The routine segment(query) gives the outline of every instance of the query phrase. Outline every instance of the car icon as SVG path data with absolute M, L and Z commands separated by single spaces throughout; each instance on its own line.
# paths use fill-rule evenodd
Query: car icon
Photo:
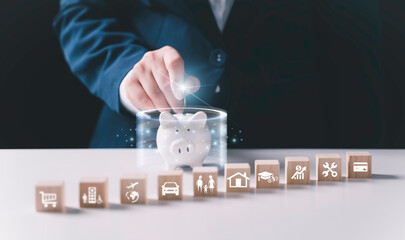
M 179 185 L 175 182 L 165 182 L 162 186 L 162 196 L 165 196 L 167 194 L 176 194 L 174 195 L 179 196 Z

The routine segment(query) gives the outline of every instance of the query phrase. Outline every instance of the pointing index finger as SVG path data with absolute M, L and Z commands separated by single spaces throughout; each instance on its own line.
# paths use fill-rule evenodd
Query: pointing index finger
M 175 98 L 179 100 L 183 99 L 184 95 L 183 92 L 182 87 L 184 83 L 184 62 L 180 55 L 176 50 L 172 49 L 166 53 L 163 58 L 164 62 L 165 65 L 169 75 L 171 89 Z

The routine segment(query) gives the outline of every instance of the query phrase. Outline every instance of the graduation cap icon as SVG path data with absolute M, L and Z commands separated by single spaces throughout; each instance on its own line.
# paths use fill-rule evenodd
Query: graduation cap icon
M 262 180 L 261 179 L 266 181 L 270 183 L 274 182 L 278 180 L 278 177 L 274 177 L 274 174 L 267 171 L 262 171 L 264 172 L 258 173 L 258 181 Z

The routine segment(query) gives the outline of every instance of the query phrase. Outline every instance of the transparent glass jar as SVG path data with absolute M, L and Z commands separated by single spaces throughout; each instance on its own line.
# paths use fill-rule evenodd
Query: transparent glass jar
M 183 116 L 185 115 L 194 114 L 200 111 L 204 112 L 207 117 L 206 124 L 211 138 L 209 151 L 203 161 L 203 166 L 216 166 L 220 169 L 223 169 L 227 158 L 227 113 L 223 110 L 214 108 L 200 107 L 183 107 Z M 158 158 L 160 163 L 165 163 L 166 159 L 163 158 L 162 153 L 163 153 L 162 148 L 158 149 L 157 140 L 157 133 L 161 124 L 159 119 L 161 112 L 158 110 L 148 110 L 139 112 L 136 116 L 137 120 L 136 139 L 136 146 L 138 150 L 137 159 L 138 165 L 142 167 L 150 165 L 156 165 L 156 158 Z M 201 139 L 197 138 L 193 140 L 187 140 L 191 142 L 195 141 L 200 141 Z M 157 164 L 159 169 L 164 165 Z M 179 137 L 184 137 L 180 132 Z M 167 145 L 173 144 L 168 141 Z

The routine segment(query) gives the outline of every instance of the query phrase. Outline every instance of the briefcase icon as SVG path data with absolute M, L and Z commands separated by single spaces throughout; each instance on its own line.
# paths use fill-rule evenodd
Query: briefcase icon
M 353 165 L 353 172 L 368 172 L 368 163 L 366 162 L 354 162 Z

